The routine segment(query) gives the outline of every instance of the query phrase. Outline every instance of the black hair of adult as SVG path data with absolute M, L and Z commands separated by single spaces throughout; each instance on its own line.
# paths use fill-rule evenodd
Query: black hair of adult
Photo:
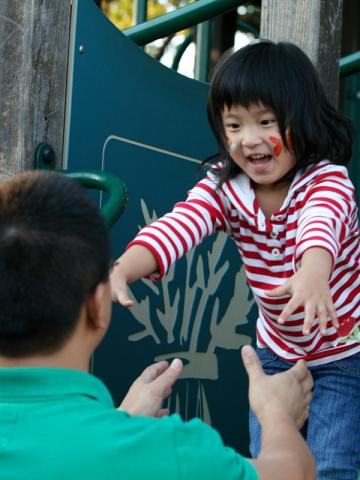
M 59 173 L 25 172 L 14 177 L 2 184 L 0 189 L 0 354 L 9 357 L 21 357 L 37 354 L 50 354 L 62 347 L 74 331 L 82 307 L 87 297 L 99 283 L 105 282 L 108 278 L 110 255 L 108 234 L 100 211 L 81 185 Z
M 247 45 L 230 55 L 226 53 L 215 69 L 208 100 L 208 117 L 219 146 L 220 160 L 225 164 L 218 172 L 220 185 L 241 171 L 230 156 L 221 116 L 224 108 L 238 105 L 247 108 L 254 104 L 261 104 L 273 111 L 277 119 L 281 136 L 286 147 L 290 148 L 285 131 L 290 131 L 291 149 L 294 153 L 296 160 L 295 170 L 304 168 L 325 159 L 337 164 L 345 164 L 351 159 L 352 149 L 352 128 L 350 120 L 335 110 L 327 99 L 314 66 L 304 52 L 294 44 L 284 42 L 276 43 L 266 40 Z

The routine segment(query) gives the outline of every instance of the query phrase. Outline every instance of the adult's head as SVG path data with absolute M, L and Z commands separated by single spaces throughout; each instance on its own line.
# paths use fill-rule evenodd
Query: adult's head
M 12 358 L 21 358 L 34 355 L 49 355 L 59 350 L 65 344 L 76 328 L 80 313 L 87 299 L 96 290 L 97 286 L 107 282 L 110 259 L 108 236 L 104 222 L 98 208 L 79 184 L 63 175 L 52 173 L 26 172 L 12 178 L 0 186 L 0 355 Z

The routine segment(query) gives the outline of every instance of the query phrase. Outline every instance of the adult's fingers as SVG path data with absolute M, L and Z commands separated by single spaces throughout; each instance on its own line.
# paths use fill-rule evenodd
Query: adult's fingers
M 182 364 L 181 360 L 176 358 L 172 362 L 169 367 L 154 380 L 153 384 L 153 388 L 157 390 L 162 397 L 166 396 L 166 394 L 179 377 L 183 368 L 183 364 Z
M 149 366 L 143 371 L 139 378 L 142 382 L 147 383 L 149 383 L 153 381 L 160 375 L 164 372 L 165 372 L 169 365 L 167 361 L 160 361 Z
M 309 370 L 308 373 L 308 374 L 303 382 L 303 388 L 305 392 L 310 392 L 312 391 L 314 386 L 314 382 L 311 374 Z
M 168 416 L 170 414 L 170 410 L 167 408 L 163 408 L 165 409 L 160 409 L 156 416 L 158 418 L 165 417 L 163 416 Z
M 309 390 L 305 395 L 305 401 L 307 405 L 310 405 L 312 398 L 312 390 Z
M 262 366 L 258 357 L 254 349 L 249 345 L 244 345 L 241 351 L 241 354 L 245 369 L 250 379 L 254 381 L 265 375 L 263 371 Z
M 311 380 L 307 380 L 311 382 L 313 380 L 310 378 L 312 378 L 310 373 L 307 367 L 305 362 L 302 360 L 300 360 L 289 370 L 296 378 L 299 382 L 303 382 L 309 377 Z

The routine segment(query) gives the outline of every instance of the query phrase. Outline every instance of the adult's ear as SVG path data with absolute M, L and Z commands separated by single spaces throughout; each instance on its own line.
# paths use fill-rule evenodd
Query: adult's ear
M 94 290 L 90 293 L 86 301 L 86 305 L 87 319 L 89 323 L 92 327 L 96 329 L 100 329 L 106 331 L 108 328 L 110 323 L 111 317 L 112 302 L 110 285 L 109 281 L 102 283 L 98 284 Z

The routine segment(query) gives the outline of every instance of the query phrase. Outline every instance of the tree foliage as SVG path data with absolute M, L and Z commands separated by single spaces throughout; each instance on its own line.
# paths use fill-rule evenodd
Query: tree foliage
M 134 6 L 134 0 L 101 0 L 101 7 L 104 12 L 117 27 L 122 30 L 133 26 Z M 182 7 L 193 2 L 195 0 L 148 0 L 147 5 L 147 19 L 151 19 L 162 15 L 176 8 Z

